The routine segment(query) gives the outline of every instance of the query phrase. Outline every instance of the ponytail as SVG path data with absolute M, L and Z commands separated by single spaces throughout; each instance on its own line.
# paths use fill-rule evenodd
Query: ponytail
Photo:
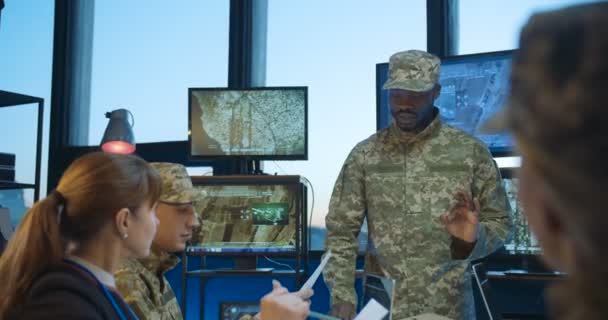
M 95 237 L 105 225 L 113 220 L 116 213 L 123 208 L 130 208 L 134 210 L 147 203 L 153 204 L 158 200 L 162 187 L 160 176 L 147 162 L 137 156 L 112 154 L 101 152 L 93 152 L 80 157 L 71 164 L 60 179 L 57 189 L 62 191 L 53 191 L 49 196 L 38 202 L 27 212 L 0 259 L 0 319 L 6 319 L 19 310 L 26 301 L 28 292 L 37 278 L 52 266 L 61 262 L 65 254 L 68 242 L 83 245 L 89 241 L 95 241 Z
M 65 242 L 60 231 L 60 222 L 65 206 L 65 199 L 57 190 L 50 195 L 36 203 L 25 215 L 0 258 L 0 319 L 8 319 L 11 311 L 21 303 L 36 277 L 51 266 L 60 262 L 65 253 Z

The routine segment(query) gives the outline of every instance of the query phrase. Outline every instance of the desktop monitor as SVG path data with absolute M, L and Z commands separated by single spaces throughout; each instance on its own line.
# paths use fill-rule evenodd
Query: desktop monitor
M 299 180 L 299 176 L 253 176 L 214 176 L 192 177 L 193 183 L 197 189 L 201 191 L 201 198 L 195 205 L 195 209 L 201 214 L 202 220 L 201 230 L 193 240 L 189 251 L 196 252 L 226 254 L 234 253 L 241 254 L 294 253 L 304 244 L 301 240 L 305 239 L 303 232 L 306 225 L 303 194 L 305 190 Z
M 442 59 L 439 81 L 441 88 L 441 93 L 435 104 L 439 109 L 442 120 L 449 125 L 460 129 L 478 138 L 485 143 L 494 156 L 506 155 L 512 152 L 513 143 L 512 138 L 508 133 L 488 134 L 482 134 L 478 130 L 482 125 L 506 104 L 510 89 L 509 80 L 513 50 L 470 55 L 453 56 Z M 376 65 L 377 130 L 388 127 L 392 121 L 388 99 L 388 90 L 383 90 L 382 87 L 388 77 L 388 63 L 381 63 Z
M 260 312 L 259 301 L 249 302 L 220 302 L 220 320 L 233 320 L 252 319 L 256 314 Z
M 189 88 L 189 153 L 192 160 L 307 160 L 308 154 L 307 119 L 307 87 L 265 87 L 261 88 L 234 89 L 224 88 Z

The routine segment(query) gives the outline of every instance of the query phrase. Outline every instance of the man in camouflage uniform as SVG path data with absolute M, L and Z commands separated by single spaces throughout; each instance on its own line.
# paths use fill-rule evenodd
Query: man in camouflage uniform
M 176 266 L 180 259 L 172 253 L 183 251 L 191 237 L 194 229 L 198 224 L 193 205 L 199 193 L 194 189 L 184 166 L 170 163 L 150 163 L 159 173 L 162 180 L 162 188 L 156 212 L 159 222 L 156 235 L 152 245 L 150 256 L 143 259 L 126 261 L 115 273 L 117 288 L 140 319 L 160 320 L 177 319 L 183 319 L 181 311 L 174 293 L 164 275 L 169 270 Z
M 331 314 L 344 318 L 350 318 L 354 315 L 357 299 L 354 289 L 357 236 L 365 217 L 368 223 L 369 241 L 365 271 L 396 280 L 392 318 L 397 320 L 424 313 L 433 313 L 456 319 L 475 319 L 472 305 L 471 285 L 465 271 L 469 260 L 487 255 L 502 245 L 510 230 L 507 198 L 501 183 L 500 175 L 489 152 L 483 143 L 463 132 L 441 122 L 438 109 L 432 105 L 441 90 L 438 82 L 440 59 L 424 51 L 411 50 L 394 54 L 389 61 L 390 76 L 383 88 L 389 90 L 391 110 L 394 120 L 390 127 L 382 130 L 356 145 L 347 158 L 337 179 L 330 203 L 326 223 L 328 233 L 327 248 L 333 254 L 323 274 L 333 297 Z

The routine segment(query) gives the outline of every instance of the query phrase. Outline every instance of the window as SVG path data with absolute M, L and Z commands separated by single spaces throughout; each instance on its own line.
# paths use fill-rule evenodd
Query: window
M 6 1 L 5 6 L 1 13 L 0 28 L 0 89 L 17 93 L 44 98 L 43 136 L 42 147 L 40 193 L 41 197 L 46 194 L 47 177 L 48 141 L 52 68 L 54 12 L 54 1 L 19 0 L 21 1 Z M 0 108 L 0 152 L 16 153 L 16 179 L 28 183 L 34 183 L 35 166 L 37 105 L 21 105 L 23 106 Z M 16 190 L 12 190 L 8 193 L 0 191 L 0 204 L 11 207 L 11 216 L 14 224 L 18 223 L 23 213 L 33 202 L 33 190 Z
M 355 144 L 374 133 L 376 124 L 375 64 L 388 61 L 391 54 L 401 50 L 414 49 L 426 50 L 426 1 L 421 0 L 409 1 L 392 0 L 374 1 L 351 1 L 347 0 L 331 1 L 294 1 L 268 0 L 267 86 L 309 86 L 309 104 L 309 161 L 271 162 L 265 164 L 265 171 L 270 173 L 303 175 L 314 185 L 314 210 L 312 220 L 312 250 L 318 250 L 323 248 L 325 216 L 335 180 L 346 157 Z M 312 204 L 309 197 L 309 211 Z
M 186 168 L 189 176 L 203 176 L 212 175 L 213 173 L 213 168 L 211 167 L 188 167 Z
M 170 2 L 157 0 L 149 1 L 131 1 L 105 0 L 95 2 L 95 9 L 88 144 L 95 145 L 100 143 L 107 121 L 104 116 L 105 112 L 124 107 L 133 113 L 135 120 L 134 132 L 137 143 L 187 140 L 188 126 L 187 87 L 227 86 L 228 61 L 229 1 L 199 1 L 193 0 Z
M 482 52 L 506 50 L 517 48 L 520 31 L 529 17 L 535 12 L 561 8 L 570 5 L 592 2 L 588 0 L 513 0 L 509 1 L 495 0 L 459 0 L 459 54 L 466 54 Z

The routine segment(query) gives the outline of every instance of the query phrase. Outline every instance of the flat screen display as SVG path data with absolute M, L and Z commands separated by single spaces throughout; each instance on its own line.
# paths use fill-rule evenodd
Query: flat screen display
M 270 88 L 254 88 L 241 90 L 222 88 L 189 88 L 189 124 L 190 132 L 189 139 L 190 157 L 198 160 L 230 158 L 269 160 L 307 160 L 307 87 L 274 87 Z
M 479 54 L 455 56 L 442 59 L 439 82 L 441 86 L 441 93 L 434 105 L 439 108 L 442 120 L 449 125 L 460 129 L 478 138 L 485 143 L 494 155 L 506 154 L 512 151 L 513 143 L 512 137 L 508 133 L 492 134 L 481 134 L 478 129 L 499 110 L 505 106 L 510 89 L 509 81 L 513 51 L 503 51 Z M 382 90 L 382 86 L 388 78 L 388 63 L 377 64 L 377 130 L 388 127 L 392 121 L 388 99 L 388 90 Z
M 264 183 L 265 177 L 253 178 L 246 180 L 233 179 L 224 181 L 216 178 L 210 178 L 208 183 L 198 181 L 193 179 L 196 188 L 201 191 L 200 199 L 195 204 L 195 208 L 202 218 L 200 230 L 193 239 L 190 251 L 225 253 L 236 252 L 262 253 L 267 252 L 296 252 L 296 243 L 297 229 L 302 226 L 298 223 L 299 211 L 301 206 L 300 185 L 290 183 Z

